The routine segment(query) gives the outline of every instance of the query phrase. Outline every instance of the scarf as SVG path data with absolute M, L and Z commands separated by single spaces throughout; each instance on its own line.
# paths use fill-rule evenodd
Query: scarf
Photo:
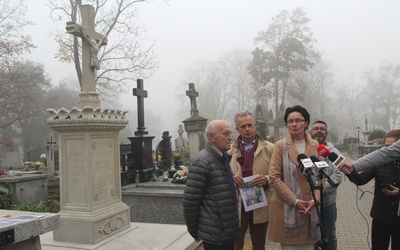
M 305 224 L 305 220 L 306 216 L 303 214 L 298 212 L 295 206 L 284 203 L 284 214 L 285 234 L 289 237 L 301 235 L 306 232 Z M 286 147 L 286 139 L 284 142 L 283 165 L 283 175 L 285 183 L 298 199 L 302 200 L 302 197 L 296 164 L 291 160 L 287 152 Z M 313 213 L 310 215 L 311 223 L 311 236 L 314 238 L 320 235 L 320 230 L 318 230 L 318 225 L 319 219 L 315 207 L 313 207 L 311 211 Z
M 256 137 L 255 142 L 255 143 L 253 147 L 246 150 L 244 148 L 241 138 L 239 138 L 238 141 L 240 151 L 241 155 L 244 159 L 243 165 L 242 163 L 241 165 L 242 175 L 243 177 L 247 177 L 253 175 L 253 171 L 252 170 L 253 168 L 254 154 L 258 146 L 258 140 Z

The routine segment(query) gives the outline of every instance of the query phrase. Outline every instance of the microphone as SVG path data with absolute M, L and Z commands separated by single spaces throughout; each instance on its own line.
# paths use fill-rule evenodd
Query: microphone
M 310 157 L 312 161 L 318 170 L 320 174 L 324 175 L 327 179 L 328 183 L 333 187 L 335 188 L 339 186 L 340 182 L 339 184 L 336 180 L 332 179 L 325 169 L 326 168 L 330 167 L 329 166 L 325 161 L 320 161 L 316 156 L 312 156 Z
M 310 158 L 309 158 L 304 154 L 299 154 L 297 158 L 297 160 L 299 163 L 299 168 L 302 173 L 302 174 L 306 175 L 309 183 L 312 189 L 322 189 L 322 187 L 319 182 L 318 180 L 312 171 L 312 169 L 314 166 L 314 165 Z
M 328 157 L 328 158 L 332 163 L 335 167 L 338 167 L 344 162 L 345 158 L 345 157 L 340 154 L 339 155 L 333 152 L 331 152 Z
M 324 144 L 320 144 L 317 148 L 317 150 L 318 154 L 325 158 L 328 157 L 331 152 L 329 148 L 325 145 Z

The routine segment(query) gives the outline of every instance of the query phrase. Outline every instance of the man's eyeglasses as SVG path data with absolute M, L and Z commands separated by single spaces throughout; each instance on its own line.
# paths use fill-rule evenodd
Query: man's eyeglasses
M 300 123 L 306 121 L 303 119 L 292 119 L 294 120 L 291 119 L 289 120 L 287 120 L 287 124 Z

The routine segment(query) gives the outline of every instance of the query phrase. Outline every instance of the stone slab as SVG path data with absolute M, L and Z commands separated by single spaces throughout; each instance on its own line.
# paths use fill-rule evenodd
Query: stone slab
M 20 246 L 26 242 L 34 244 L 40 243 L 40 241 L 35 240 L 35 237 L 53 230 L 59 226 L 59 215 L 52 213 L 35 213 L 23 211 L 7 210 L 0 210 L 0 233 L 5 232 L 10 230 L 14 230 L 14 239 L 13 244 L 7 247 L 7 249 L 11 249 L 11 246 Z M 37 218 L 30 218 L 23 220 L 23 216 L 28 216 L 35 217 Z M 4 218 L 5 216 L 9 216 L 8 218 Z M 24 249 L 22 248 L 14 248 L 17 249 Z
M 185 225 L 170 225 L 162 224 L 144 223 L 132 222 L 130 228 L 123 231 L 106 240 L 94 245 L 67 243 L 54 241 L 51 232 L 41 235 L 42 249 L 47 250 L 75 249 L 106 250 L 114 249 L 123 250 L 171 250 L 196 249 L 188 246 L 193 246 L 194 241 L 188 232 Z
M 46 201 L 48 197 L 47 175 L 39 174 L 24 174 L 21 176 L 5 177 L 0 179 L 0 185 L 8 186 L 10 193 L 14 195 L 18 201 L 23 202 L 33 203 L 37 203 L 41 201 Z
M 174 224 L 184 224 L 182 204 L 183 190 L 184 192 L 185 185 L 171 183 L 172 178 L 167 182 L 161 182 L 163 181 L 142 183 L 137 185 L 133 184 L 122 187 L 122 201 L 130 207 L 130 213 L 131 221 L 147 223 Z

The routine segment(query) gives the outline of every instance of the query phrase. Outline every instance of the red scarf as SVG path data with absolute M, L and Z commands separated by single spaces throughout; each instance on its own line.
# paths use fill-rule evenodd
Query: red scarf
M 247 177 L 253 175 L 253 169 L 254 153 L 256 150 L 258 145 L 258 141 L 256 137 L 255 142 L 255 143 L 253 147 L 246 150 L 244 148 L 241 138 L 238 139 L 238 140 L 240 152 L 241 152 L 241 156 L 239 156 L 244 158 L 244 160 L 242 164 L 241 162 L 242 170 L 242 177 Z

